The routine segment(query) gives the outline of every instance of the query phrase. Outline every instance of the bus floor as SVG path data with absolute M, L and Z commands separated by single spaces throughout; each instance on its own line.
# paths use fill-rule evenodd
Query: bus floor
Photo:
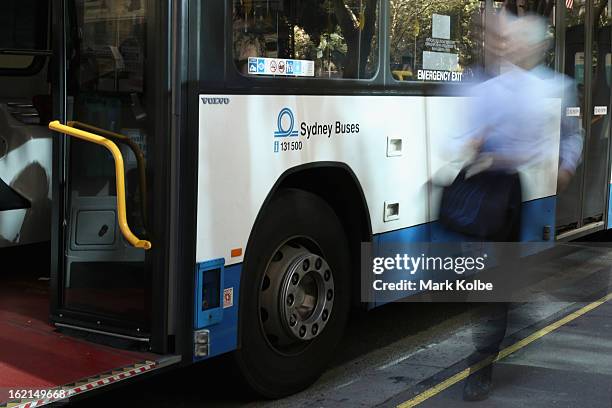
M 502 350 L 502 358 L 494 364 L 492 390 L 488 399 L 480 402 L 466 402 L 461 399 L 466 375 L 461 375 L 461 368 L 454 367 L 427 379 L 412 389 L 391 399 L 383 406 L 408 407 L 414 406 L 431 407 L 550 407 L 610 407 L 612 403 L 612 295 L 608 295 L 603 301 L 584 304 L 563 316 L 559 316 L 523 339 L 515 339 L 505 344 L 506 353 Z M 457 376 L 463 380 L 457 382 Z
M 37 278 L 21 277 L 13 273 L 12 276 L 2 278 L 0 282 L 0 406 L 9 400 L 9 390 L 46 390 L 77 383 L 84 379 L 90 379 L 120 368 L 126 369 L 153 358 L 149 354 L 121 350 L 71 337 L 58 332 L 49 322 L 49 281 L 45 278 Z

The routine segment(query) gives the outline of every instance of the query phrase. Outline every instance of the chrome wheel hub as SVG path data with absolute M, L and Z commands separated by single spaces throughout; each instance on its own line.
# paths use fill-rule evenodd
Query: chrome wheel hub
M 313 253 L 303 246 L 294 242 L 289 242 L 280 248 L 269 263 L 262 283 L 260 299 L 260 318 L 269 341 L 274 345 L 289 345 L 308 341 L 314 339 L 322 333 L 331 315 L 335 294 L 335 289 L 332 271 L 323 257 Z

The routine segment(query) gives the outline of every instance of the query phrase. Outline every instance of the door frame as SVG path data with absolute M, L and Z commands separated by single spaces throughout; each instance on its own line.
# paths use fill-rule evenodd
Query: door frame
M 153 205 L 150 218 L 153 246 L 147 253 L 145 263 L 147 271 L 152 274 L 151 303 L 151 318 L 149 338 L 149 346 L 152 351 L 163 353 L 170 351 L 168 336 L 168 271 L 170 266 L 168 249 L 170 225 L 170 156 L 172 140 L 169 136 L 171 96 L 169 92 L 170 70 L 169 57 L 170 53 L 169 38 L 171 7 L 171 0 L 144 0 L 147 8 L 147 57 L 145 74 L 148 84 L 156 84 L 155 88 L 148 91 L 147 98 L 148 114 L 150 119 L 148 123 L 148 138 L 155 146 L 152 159 L 148 161 L 147 171 L 155 174 L 150 185 L 151 193 L 156 199 L 150 201 Z M 121 322 L 105 318 L 103 323 L 99 324 L 100 318 L 94 314 L 78 312 L 62 308 L 63 285 L 63 272 L 65 268 L 65 247 L 68 230 L 69 202 L 67 195 L 68 175 L 67 159 L 69 155 L 70 141 L 65 137 L 56 137 L 53 141 L 52 210 L 50 306 L 50 316 L 53 323 L 67 324 L 88 330 L 97 330 L 108 333 L 138 337 L 138 333 L 121 328 Z M 54 117 L 65 123 L 67 118 L 66 18 L 69 0 L 53 0 L 52 4 L 53 77 L 52 84 Z
M 592 132 L 592 119 L 594 107 L 592 98 L 593 66 L 593 45 L 594 5 L 594 0 L 585 0 L 586 6 L 584 24 L 584 59 L 584 111 L 581 125 L 585 136 L 581 161 L 582 168 L 580 192 L 578 200 L 579 206 L 577 225 L 575 229 L 567 231 L 561 234 L 559 240 L 566 240 L 577 239 L 583 236 L 608 228 L 610 201 L 610 168 L 612 153 L 612 143 L 608 140 L 606 163 L 605 167 L 607 170 L 604 178 L 605 184 L 600 187 L 605 191 L 602 223 L 597 223 L 590 227 L 591 224 L 584 224 L 584 200 L 587 187 L 586 183 L 588 163 L 587 147 L 586 143 Z M 556 65 L 559 72 L 564 74 L 566 59 L 566 23 L 567 9 L 563 0 L 557 0 L 555 13 L 556 25 Z M 608 115 L 612 115 L 612 92 L 608 105 Z

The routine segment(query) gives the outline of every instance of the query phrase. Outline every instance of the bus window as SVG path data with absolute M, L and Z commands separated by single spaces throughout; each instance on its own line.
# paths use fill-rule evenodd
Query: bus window
M 401 0 L 390 3 L 390 22 L 389 33 L 391 70 L 394 78 L 400 81 L 418 81 L 457 82 L 464 81 L 472 76 L 473 66 L 482 61 L 483 51 L 479 33 L 484 21 L 485 1 L 476 0 L 439 2 L 434 5 L 413 0 Z
M 320 0 L 315 2 L 276 0 L 233 0 L 233 43 L 235 64 L 241 73 L 252 76 L 264 75 L 273 76 L 361 79 L 372 79 L 378 68 L 378 0 L 346 0 L 342 1 Z
M 27 71 L 34 65 L 36 57 L 32 55 L 24 55 L 23 51 L 47 50 L 47 35 L 49 12 L 49 2 L 39 0 L 2 0 L 0 6 L 0 74 L 15 73 L 22 71 Z M 13 54 L 17 49 L 21 55 Z
M 35 57 L 31 56 L 4 55 L 0 55 L 0 70 L 24 70 L 29 68 L 33 63 Z

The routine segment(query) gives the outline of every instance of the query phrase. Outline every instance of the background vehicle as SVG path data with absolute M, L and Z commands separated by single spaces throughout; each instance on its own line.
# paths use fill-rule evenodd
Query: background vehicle
M 119 380 L 116 368 L 132 376 L 169 366 L 189 364 L 232 351 L 250 386 L 268 397 L 279 397 L 300 390 L 316 379 L 327 363 L 340 337 L 351 305 L 359 304 L 360 243 L 370 242 L 377 253 L 384 253 L 390 244 L 455 239 L 436 225 L 437 192 L 427 182 L 446 162 L 441 152 L 446 112 L 463 110 L 462 99 L 448 95 L 447 79 L 458 87 L 475 76 L 471 67 L 488 63 L 480 32 L 489 14 L 500 11 L 501 2 L 445 1 L 414 15 L 421 2 L 361 0 L 307 2 L 243 0 L 171 1 L 22 0 L 1 2 L 2 15 L 22 24 L 2 24 L 3 35 L 0 67 L 0 110 L 9 123 L 32 120 L 24 129 L 27 161 L 18 153 L 12 131 L 0 122 L 0 135 L 9 147 L 0 164 L 4 195 L 32 207 L 1 212 L 0 228 L 17 225 L 3 237 L 13 245 L 51 239 L 51 270 L 48 277 L 39 269 L 2 268 L 0 327 L 13 327 L 13 340 L 0 348 L 0 368 L 18 362 L 24 377 L 0 376 L 0 387 L 60 387 L 76 393 L 86 383 L 95 389 Z M 562 240 L 609 226 L 609 141 L 592 135 L 609 132 L 609 64 L 609 11 L 598 1 L 574 2 L 571 10 L 545 1 L 528 4 L 555 22 L 556 47 L 549 60 L 572 76 L 584 71 L 583 96 L 576 120 L 585 119 L 587 153 L 578 187 L 556 197 L 557 151 L 539 168 L 522 169 L 525 187 L 523 239 L 529 241 L 553 240 L 556 226 Z M 19 164 L 39 162 L 40 185 L 15 182 L 19 169 L 5 166 L 15 158 Z M 51 217 L 31 218 L 39 237 L 15 239 L 38 208 L 51 208 Z M 567 222 L 556 203 L 566 199 L 574 201 L 581 214 Z M 588 29 L 583 37 L 572 35 L 574 27 L 594 27 L 597 9 L 604 7 L 595 37 Z M 44 26 L 44 41 L 10 42 Z M 37 351 L 45 365 L 29 364 L 25 356 Z M 39 92 L 49 102 L 29 104 Z M 69 136 L 50 133 L 45 126 L 54 119 L 52 128 Z M 586 191 L 597 183 L 599 198 Z M 35 321 L 37 332 L 29 331 L 26 322 Z M 387 299 L 377 299 L 366 307 L 382 305 Z M 39 13 L 43 25 L 32 25 Z M 40 347 L 52 343 L 55 353 Z
M 2 28 L 0 32 L 0 219 L 0 248 L 9 246 L 31 244 L 50 241 L 51 199 L 52 136 L 46 126 L 52 115 L 52 100 L 50 95 L 51 57 L 49 6 L 46 2 L 32 1 L 21 2 L 7 1 L 2 4 Z

